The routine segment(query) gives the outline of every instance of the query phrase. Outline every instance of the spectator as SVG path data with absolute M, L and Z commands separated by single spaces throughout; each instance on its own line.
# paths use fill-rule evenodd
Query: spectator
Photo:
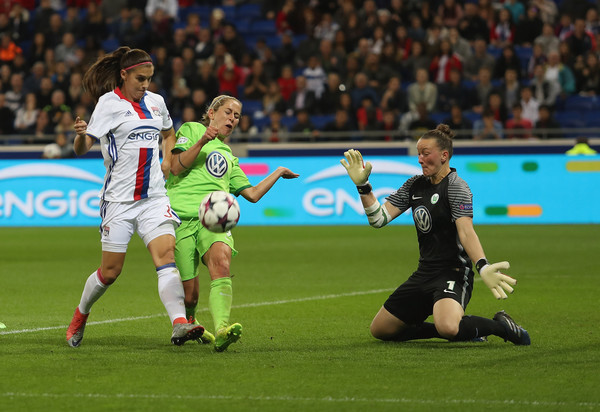
M 243 114 L 240 118 L 238 125 L 233 131 L 230 138 L 232 143 L 253 142 L 258 140 L 259 130 L 257 126 L 253 124 L 252 117 L 247 114 Z
M 374 105 L 374 103 L 369 96 L 365 96 L 361 102 L 361 106 L 357 110 L 356 114 L 358 129 L 362 131 L 369 130 L 377 130 L 377 123 L 382 121 L 382 113 L 380 108 Z
M 424 103 L 428 112 L 432 112 L 435 108 L 437 103 L 438 90 L 436 85 L 429 81 L 428 71 L 425 69 L 419 69 L 416 73 L 416 82 L 411 84 L 408 88 L 408 104 L 409 110 L 416 113 L 418 104 L 420 103 Z
M 313 91 L 317 99 L 321 99 L 320 98 L 325 89 L 325 85 L 327 77 L 326 73 L 322 67 L 321 68 L 320 62 L 317 56 L 310 56 L 308 60 L 308 66 L 301 72 L 306 79 L 307 89 Z
M 65 94 L 62 90 L 58 89 L 52 92 L 50 105 L 45 106 L 42 111 L 48 114 L 48 123 L 44 129 L 43 128 L 44 133 L 48 134 L 53 133 L 56 127 L 59 123 L 62 117 L 63 113 L 71 111 L 70 107 L 65 104 Z
M 394 41 L 389 43 L 395 45 L 395 49 L 397 49 L 400 61 L 404 60 L 410 56 L 412 47 L 413 39 L 408 36 L 408 31 L 405 25 L 401 24 L 396 27 Z
M 67 32 L 63 35 L 61 43 L 56 46 L 55 51 L 55 60 L 58 62 L 63 62 L 71 69 L 78 65 L 81 61 L 81 55 L 78 47 L 76 41 L 74 34 L 69 32 Z
M 457 70 L 462 73 L 462 64 L 457 54 L 452 51 L 452 46 L 449 40 L 443 39 L 440 43 L 440 49 L 437 55 L 433 59 L 429 68 L 432 80 L 439 85 L 450 81 L 450 72 L 453 70 Z
M 508 111 L 501 94 L 498 91 L 494 90 L 488 95 L 488 99 L 486 104 L 484 107 L 484 113 L 489 110 L 493 115 L 495 120 L 499 121 L 503 126 L 508 118 Z
M 15 115 L 11 109 L 6 106 L 5 101 L 5 95 L 2 93 L 0 93 L 0 135 L 9 135 L 15 132 L 14 125 Z
M 238 34 L 237 30 L 233 24 L 224 24 L 223 26 L 222 37 L 221 42 L 226 46 L 227 52 L 231 54 L 236 61 L 240 61 L 243 53 L 246 49 L 246 45 L 242 37 Z
M 515 103 L 519 102 L 520 98 L 520 88 L 521 88 L 516 70 L 511 68 L 506 70 L 503 81 L 497 89 L 501 94 L 504 102 L 508 110 L 512 109 Z
M 370 53 L 367 57 L 365 64 L 362 71 L 363 71 L 369 80 L 368 85 L 377 91 L 380 91 L 387 83 L 390 77 L 391 77 L 397 73 L 397 70 L 380 65 L 380 55 L 374 53 Z
M 63 27 L 66 33 L 71 33 L 76 38 L 80 38 L 84 35 L 83 24 L 79 16 L 79 8 L 71 6 L 67 8 L 66 16 L 63 23 Z
M 281 68 L 281 73 L 277 80 L 280 90 L 282 96 L 285 101 L 288 102 L 290 98 L 292 93 L 296 90 L 296 80 L 293 75 L 292 65 L 286 65 Z
M 531 90 L 534 97 L 541 105 L 545 105 L 551 108 L 554 108 L 557 98 L 560 93 L 560 86 L 557 81 L 550 81 L 545 78 L 543 65 L 538 64 L 534 68 L 533 77 L 530 83 Z
M 162 10 L 167 18 L 174 22 L 178 18 L 178 14 L 179 8 L 177 0 L 147 0 L 145 11 L 146 18 L 149 20 L 153 19 L 157 12 L 157 11 Z
M 463 109 L 457 104 L 453 104 L 450 109 L 450 116 L 445 119 L 443 123 L 448 125 L 455 133 L 454 139 L 471 139 L 472 135 L 473 123 L 468 119 L 463 116 Z
M 555 35 L 553 25 L 549 23 L 545 23 L 542 28 L 542 33 L 534 39 L 534 45 L 540 45 L 542 48 L 543 54 L 546 55 L 551 51 L 558 51 L 560 42 L 559 38 Z
M 366 74 L 362 72 L 358 72 L 355 76 L 354 84 L 352 89 L 350 90 L 350 94 L 352 98 L 353 109 L 356 110 L 361 106 L 362 102 L 365 97 L 369 97 L 375 105 L 379 106 L 379 97 L 377 91 L 368 84 L 368 78 Z
M 582 18 L 576 18 L 574 24 L 573 30 L 565 36 L 565 41 L 569 47 L 570 51 L 575 55 L 585 55 L 589 52 L 596 52 L 596 41 L 594 35 L 590 32 L 586 30 L 586 21 Z
M 340 135 L 334 136 L 326 136 L 320 135 L 320 141 L 337 140 L 342 140 L 348 138 L 348 133 L 355 129 L 349 118 L 347 111 L 339 107 L 336 111 L 334 120 L 331 121 L 324 125 L 323 131 L 329 133 L 340 133 Z
M 10 79 L 10 86 L 8 90 L 4 93 L 5 101 L 5 106 L 8 107 L 15 115 L 19 108 L 21 108 L 24 102 L 25 93 L 23 87 L 23 75 L 19 73 L 12 73 Z
M 493 68 L 495 64 L 495 59 L 487 50 L 487 42 L 482 38 L 476 38 L 473 43 L 473 53 L 464 60 L 464 68 L 463 73 L 465 78 L 472 81 L 476 81 L 478 77 L 480 68 L 485 67 Z
M 210 102 L 219 95 L 219 84 L 217 76 L 213 72 L 213 68 L 209 61 L 205 61 L 201 63 L 200 68 L 198 75 L 192 77 L 191 86 L 194 89 L 202 89 L 206 96 L 206 100 Z M 199 113 L 203 113 L 206 111 L 197 107 L 196 110 Z
M 536 65 L 544 65 L 547 61 L 547 57 L 543 50 L 542 46 L 539 44 L 534 44 L 532 50 L 532 54 L 528 61 L 527 68 L 527 78 L 530 79 L 534 76 L 534 69 Z
M 301 134 L 301 136 L 291 137 L 290 135 L 290 141 L 301 142 L 305 142 L 314 141 L 319 136 L 319 132 L 311 121 L 308 111 L 304 110 L 301 110 L 296 113 L 296 122 L 290 131 L 293 133 Z
M 281 35 L 281 45 L 275 51 L 275 56 L 280 65 L 294 67 L 296 60 L 296 47 L 294 46 L 292 34 L 287 32 Z
M 394 76 L 389 79 L 386 89 L 384 89 L 380 105 L 383 110 L 390 110 L 397 116 L 407 111 L 408 105 L 406 92 L 402 89 L 401 84 L 400 77 Z
M 518 0 L 506 0 L 504 3 L 504 9 L 508 10 L 512 19 L 513 24 L 517 24 L 525 15 L 525 8 L 523 4 Z
M 493 110 L 485 110 L 483 114 L 481 119 L 475 121 L 473 127 L 473 139 L 478 141 L 481 140 L 500 140 L 504 138 L 502 131 L 503 127 L 502 123 L 496 119 Z
M 22 53 L 22 49 L 14 43 L 9 33 L 5 33 L 1 35 L 0 42 L 0 64 L 6 63 L 11 64 L 14 60 L 17 55 Z
M 532 3 L 534 5 L 539 9 L 541 20 L 546 24 L 552 24 L 555 22 L 558 12 L 557 3 L 553 0 L 533 0 Z
M 287 102 L 283 99 L 278 83 L 275 81 L 270 81 L 267 86 L 266 92 L 262 97 L 262 101 L 263 111 L 266 116 L 273 111 L 277 111 L 281 113 L 285 113 L 288 107 Z
M 324 39 L 320 41 L 319 50 L 319 65 L 321 66 L 325 73 L 337 72 L 337 73 L 341 72 L 345 62 L 345 55 L 333 50 L 333 42 L 328 39 Z
M 289 102 L 289 108 L 295 113 L 300 110 L 306 109 L 311 115 L 314 112 L 317 101 L 316 97 L 313 91 L 308 89 L 306 86 L 306 79 L 303 75 L 296 76 L 296 90 L 291 94 Z
M 51 104 L 51 99 L 54 88 L 50 77 L 45 76 L 40 79 L 40 86 L 36 94 L 36 99 L 39 109 L 42 109 L 47 106 Z
M 81 103 L 84 92 L 82 82 L 82 74 L 79 72 L 73 72 L 69 77 L 69 83 L 66 92 L 66 104 L 70 107 L 74 107 Z
M 483 39 L 486 43 L 489 41 L 490 33 L 487 23 L 479 14 L 479 5 L 474 1 L 466 1 L 464 5 L 464 15 L 459 21 L 457 27 L 462 37 L 471 42 L 478 38 Z
M 512 118 L 506 121 L 507 137 L 509 139 L 524 139 L 532 137 L 531 132 L 533 125 L 531 121 L 522 117 L 522 108 L 521 104 L 517 102 L 518 103 L 514 103 L 512 110 Z
M 14 129 L 17 133 L 22 134 L 33 134 L 35 131 L 35 127 L 37 118 L 39 111 L 37 108 L 36 98 L 34 93 L 28 93 L 25 97 L 25 101 L 24 105 L 17 110 L 14 123 Z
M 533 96 L 531 88 L 528 86 L 522 86 L 520 92 L 520 102 L 522 109 L 522 118 L 529 120 L 533 125 L 537 122 L 539 114 L 539 107 L 540 103 Z
M 535 125 L 535 132 L 537 137 L 542 139 L 555 138 L 561 138 L 562 136 L 560 132 L 561 127 L 560 123 L 552 116 L 551 108 L 547 105 L 543 104 L 539 106 L 538 119 Z
M 490 44 L 497 48 L 504 48 L 505 46 L 513 44 L 514 38 L 515 27 L 509 10 L 505 8 L 499 11 L 498 14 L 497 20 L 492 27 L 490 33 Z
M 591 52 L 582 57 L 583 62 L 582 67 L 576 68 L 574 74 L 576 79 L 577 89 L 580 95 L 591 96 L 596 96 L 600 95 L 600 63 L 596 54 Z M 7 100 L 8 98 L 8 92 L 7 94 Z
M 263 131 L 263 142 L 275 143 L 284 142 L 288 141 L 289 134 L 288 128 L 281 122 L 282 114 L 276 111 L 272 111 L 269 115 L 269 123 L 265 127 Z
M 411 48 L 411 55 L 402 62 L 402 77 L 406 80 L 411 82 L 416 81 L 416 74 L 419 69 L 424 69 L 428 70 L 431 62 L 431 58 L 424 53 L 424 47 L 422 42 L 418 41 L 414 41 Z
M 330 41 L 333 41 L 336 32 L 340 29 L 340 25 L 335 21 L 333 19 L 331 13 L 323 13 L 320 20 L 317 24 L 314 29 L 314 37 L 320 40 L 326 39 Z
M 319 101 L 319 114 L 333 114 L 336 109 L 336 105 L 339 100 L 341 94 L 343 93 L 340 81 L 340 77 L 338 73 L 332 72 L 327 75 L 327 84 L 325 90 L 322 95 Z
M 382 120 L 379 124 L 377 129 L 380 130 L 393 132 L 388 135 L 383 136 L 383 140 L 387 141 L 391 141 L 395 138 L 394 134 L 396 134 L 399 128 L 399 116 L 391 110 L 385 108 L 382 115 Z
M 521 70 L 521 63 L 515 52 L 513 45 L 507 45 L 502 49 L 502 53 L 495 63 L 493 71 L 493 79 L 500 79 L 504 78 L 507 70 L 512 69 L 517 73 L 517 77 L 520 81 L 522 75 Z
M 489 94 L 494 90 L 494 86 L 491 81 L 491 72 L 490 68 L 484 66 L 479 69 L 479 73 L 477 77 L 477 81 L 473 90 L 471 93 L 472 101 L 472 110 L 478 113 L 482 113 L 483 109 L 487 102 Z
M 143 14 L 140 10 L 132 9 L 131 12 L 131 18 L 129 27 L 125 31 L 121 40 L 121 44 L 125 44 L 132 48 L 137 48 L 145 50 L 148 50 L 151 43 L 150 37 L 148 33 L 150 29 L 145 23 Z
M 531 47 L 537 37 L 541 35 L 543 30 L 543 22 L 539 15 L 537 7 L 530 5 L 527 9 L 525 17 L 516 23 L 514 42 L 515 44 L 527 47 Z
M 46 45 L 46 38 L 42 32 L 36 32 L 33 37 L 32 43 L 27 54 L 27 65 L 32 66 L 38 62 L 43 62 L 47 46 Z
M 463 85 L 461 72 L 454 67 L 450 72 L 448 81 L 438 86 L 438 90 L 437 109 L 443 112 L 450 112 L 451 107 L 454 105 L 458 105 L 463 110 L 468 110 L 473 100 L 471 96 L 471 91 Z
M 244 86 L 244 96 L 246 99 L 257 100 L 261 99 L 267 92 L 267 88 L 268 80 L 264 73 L 262 61 L 256 57 L 252 62 L 251 72 L 246 76 Z
M 597 9 L 591 7 L 586 11 L 585 22 L 585 30 L 590 33 L 597 38 L 598 34 L 600 34 L 600 21 Z
M 440 4 L 438 8 L 437 13 L 442 18 L 442 22 L 445 27 L 456 27 L 464 15 L 463 8 L 460 3 L 455 0 L 443 0 L 442 4 Z
M 551 82 L 557 82 L 560 86 L 560 91 L 561 95 L 566 96 L 573 94 L 576 90 L 575 78 L 571 69 L 560 61 L 560 57 L 558 51 L 551 51 L 548 55 L 548 61 L 545 70 L 545 79 Z
M 429 112 L 425 103 L 417 103 L 417 118 L 412 121 L 411 122 L 408 129 L 410 136 L 412 140 L 416 141 L 427 131 L 435 129 L 437 125 L 429 116 Z
M 217 76 L 219 83 L 219 94 L 226 94 L 234 97 L 238 97 L 238 86 L 242 86 L 243 77 L 241 68 L 235 63 L 235 61 L 231 55 L 226 55 L 224 64 L 218 69 Z
M 451 48 L 454 53 L 458 57 L 461 62 L 463 62 L 471 56 L 472 52 L 472 48 L 470 43 L 460 35 L 460 33 L 456 27 L 450 27 L 448 31 L 448 40 L 450 43 Z
M 194 48 L 196 58 L 202 62 L 206 60 L 213 54 L 215 46 L 212 40 L 210 30 L 207 28 L 200 28 L 198 36 L 198 40 Z

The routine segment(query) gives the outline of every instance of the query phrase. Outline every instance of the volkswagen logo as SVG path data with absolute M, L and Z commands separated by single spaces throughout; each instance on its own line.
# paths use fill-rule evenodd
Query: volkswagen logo
M 431 216 L 427 208 L 423 206 L 419 206 L 414 210 L 413 214 L 413 218 L 418 229 L 420 231 L 423 233 L 427 233 L 431 230 L 432 226 L 432 221 Z
M 224 176 L 228 168 L 228 164 L 226 158 L 222 154 L 217 151 L 212 151 L 208 156 L 206 160 L 206 168 L 209 173 L 216 178 L 220 178 Z

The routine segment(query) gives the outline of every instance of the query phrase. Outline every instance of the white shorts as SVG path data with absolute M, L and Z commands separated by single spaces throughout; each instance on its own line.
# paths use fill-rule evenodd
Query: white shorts
M 102 219 L 100 228 L 102 247 L 102 251 L 125 253 L 135 230 L 147 246 L 153 239 L 165 234 L 175 235 L 175 229 L 181 222 L 178 216 L 172 209 L 167 195 L 159 197 L 152 197 L 130 202 L 101 202 L 100 211 Z

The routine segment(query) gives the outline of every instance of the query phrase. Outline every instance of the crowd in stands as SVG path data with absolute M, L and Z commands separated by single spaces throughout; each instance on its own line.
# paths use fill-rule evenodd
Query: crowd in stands
M 0 0 L 0 134 L 17 136 L 0 142 L 54 143 L 52 155 L 69 156 L 75 116 L 88 120 L 95 103 L 82 88 L 82 76 L 98 57 L 122 45 L 144 49 L 152 55 L 156 69 L 150 89 L 164 96 L 176 126 L 198 120 L 214 97 L 225 92 L 242 100 L 244 115 L 232 140 L 258 142 L 325 141 L 341 136 L 383 140 L 413 139 L 442 121 L 457 131 L 457 138 L 482 140 L 562 137 L 559 129 L 599 125 L 597 96 L 600 92 L 600 22 L 597 2 L 585 0 L 314 0 L 226 1 L 178 0 Z

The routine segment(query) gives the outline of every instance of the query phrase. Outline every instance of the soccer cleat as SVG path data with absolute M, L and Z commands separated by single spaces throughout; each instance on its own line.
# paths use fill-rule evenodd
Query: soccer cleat
M 488 342 L 487 336 L 479 336 L 472 339 L 471 338 L 471 342 L 481 343 L 482 342 Z
M 519 325 L 504 311 L 500 311 L 494 315 L 493 319 L 502 323 L 506 331 L 506 337 L 503 339 L 506 341 L 510 341 L 516 345 L 531 345 L 530 337 L 527 331 Z
M 228 327 L 219 329 L 216 334 L 215 341 L 215 350 L 218 352 L 222 352 L 226 350 L 231 344 L 236 342 L 240 339 L 242 331 L 242 325 L 238 323 L 234 323 Z
M 66 336 L 67 342 L 71 347 L 78 347 L 82 341 L 85 327 L 89 314 L 81 314 L 78 307 L 77 307 L 75 311 L 71 322 L 67 330 Z
M 186 341 L 199 339 L 203 335 L 205 331 L 203 325 L 197 325 L 190 323 L 178 323 L 173 326 L 173 333 L 171 338 L 171 342 L 175 345 L 179 346 L 183 345 Z
M 215 336 L 211 333 L 205 330 L 201 337 L 197 339 L 196 339 L 199 344 L 214 344 L 215 342 Z

